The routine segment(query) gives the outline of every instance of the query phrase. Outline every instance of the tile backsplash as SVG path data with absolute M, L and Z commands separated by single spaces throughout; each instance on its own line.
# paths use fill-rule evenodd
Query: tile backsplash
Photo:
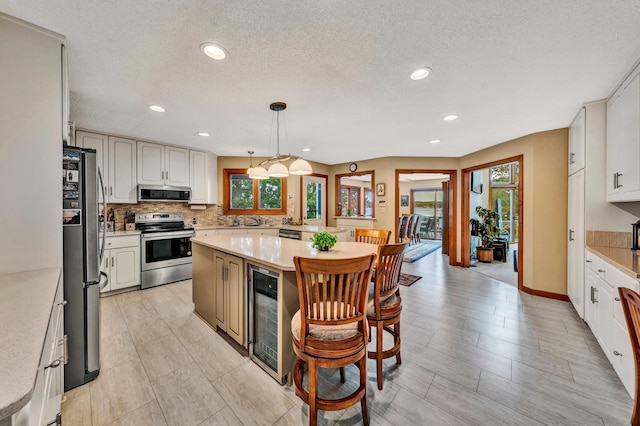
M 586 230 L 586 245 L 619 248 L 630 248 L 632 241 L 632 232 L 626 232 L 602 231 L 592 230 Z
M 262 223 L 269 225 L 276 225 L 281 224 L 284 216 L 276 215 L 255 215 L 249 216 L 237 215 L 224 215 L 222 206 L 214 205 L 207 205 L 204 210 L 196 209 L 192 209 L 187 203 L 161 202 L 145 202 L 136 204 L 108 204 L 109 209 L 113 208 L 115 212 L 115 230 L 119 231 L 124 229 L 124 217 L 126 212 L 139 213 L 156 213 L 160 212 L 175 213 L 184 213 L 185 223 L 192 224 L 195 218 L 197 225 L 208 226 L 230 226 L 234 223 L 234 218 L 238 217 L 238 222 L 242 225 L 252 217 L 259 218 Z

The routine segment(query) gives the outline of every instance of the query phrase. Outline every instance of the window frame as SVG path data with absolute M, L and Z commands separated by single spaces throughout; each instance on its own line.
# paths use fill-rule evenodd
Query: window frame
M 232 175 L 247 175 L 248 177 L 247 169 L 225 169 L 223 171 L 223 214 L 228 215 L 285 215 L 287 210 L 286 202 L 287 186 L 287 178 L 279 178 L 281 181 L 281 209 L 260 209 L 257 205 L 259 201 L 259 180 L 253 180 L 253 209 L 232 209 L 230 203 L 230 180 Z

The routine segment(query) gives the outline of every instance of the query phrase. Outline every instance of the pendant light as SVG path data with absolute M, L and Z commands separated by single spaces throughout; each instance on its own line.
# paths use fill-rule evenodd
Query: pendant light
M 247 170 L 247 174 L 251 174 L 254 168 L 252 162 L 252 156 L 254 153 L 254 151 L 248 151 L 248 153 L 250 156 L 250 165 L 248 169 Z
M 290 174 L 297 175 L 308 175 L 312 173 L 312 167 L 307 161 L 299 157 L 288 155 L 281 155 L 279 149 L 280 136 L 279 132 L 280 126 L 279 114 L 286 108 L 286 103 L 282 102 L 275 102 L 269 105 L 271 110 L 276 112 L 276 139 L 277 143 L 276 148 L 276 156 L 263 161 L 256 167 L 252 171 L 248 176 L 253 179 L 266 179 L 272 177 L 286 177 Z M 293 158 L 295 159 L 289 168 L 283 163 Z M 264 166 L 268 163 L 271 164 L 267 171 Z

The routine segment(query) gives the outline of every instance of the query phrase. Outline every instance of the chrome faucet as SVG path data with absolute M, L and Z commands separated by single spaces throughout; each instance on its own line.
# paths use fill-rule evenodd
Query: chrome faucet
M 245 225 L 248 225 L 247 221 L 250 220 L 252 220 L 256 225 L 260 225 L 261 223 L 261 219 L 259 217 L 251 216 L 252 217 L 248 217 L 245 221 Z

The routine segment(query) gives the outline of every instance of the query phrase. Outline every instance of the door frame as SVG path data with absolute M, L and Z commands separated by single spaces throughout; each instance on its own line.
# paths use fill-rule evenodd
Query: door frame
M 448 174 L 450 183 L 449 188 L 449 193 L 447 194 L 449 207 L 448 216 L 449 230 L 448 228 L 449 242 L 449 265 L 457 266 L 461 263 L 456 261 L 457 251 L 457 226 L 456 219 L 457 209 L 455 200 L 457 199 L 457 170 L 449 169 L 395 169 L 395 216 L 394 235 L 396 232 L 400 208 L 400 197 L 399 176 L 402 174 L 425 173 L 429 173 Z
M 519 290 L 524 290 L 523 281 L 523 246 L 524 212 L 523 206 L 524 194 L 524 157 L 523 154 L 516 156 L 494 161 L 462 169 L 462 189 L 464 196 L 461 197 L 462 211 L 461 221 L 462 227 L 461 237 L 462 267 L 470 267 L 470 230 L 469 226 L 470 214 L 469 208 L 470 208 L 469 196 L 471 187 L 470 182 L 470 176 L 472 171 L 489 168 L 493 166 L 514 162 L 519 162 L 518 191 L 518 213 L 519 217 L 518 230 L 518 268 L 517 277 Z
M 318 178 L 324 179 L 325 183 L 324 200 L 323 200 L 325 208 L 325 219 L 324 217 L 325 226 L 328 226 L 329 207 L 328 204 L 328 180 L 329 176 L 324 174 L 315 173 L 311 173 L 309 176 L 317 177 Z M 303 179 L 305 176 L 301 175 L 300 178 L 300 218 L 304 218 L 303 203 L 303 197 L 306 197 L 306 190 Z

